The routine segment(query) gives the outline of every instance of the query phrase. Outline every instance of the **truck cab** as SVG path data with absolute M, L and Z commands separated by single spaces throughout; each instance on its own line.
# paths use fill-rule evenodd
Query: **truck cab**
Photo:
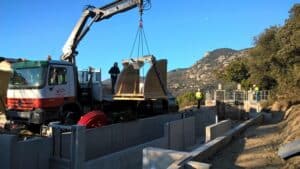
M 75 75 L 76 69 L 73 64 L 63 61 L 25 61 L 23 62 L 17 62 L 12 65 L 13 73 L 9 83 L 7 94 L 7 112 L 6 110 L 7 118 L 10 120 L 39 124 L 59 119 L 60 114 L 65 105 L 76 104 L 76 100 L 77 80 Z

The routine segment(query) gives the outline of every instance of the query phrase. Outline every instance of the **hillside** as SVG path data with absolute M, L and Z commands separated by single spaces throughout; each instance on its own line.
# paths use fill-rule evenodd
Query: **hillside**
M 223 69 L 233 60 L 239 58 L 248 56 L 248 49 L 240 50 L 235 50 L 227 48 L 220 48 L 207 53 L 199 60 L 195 64 L 188 68 L 184 69 L 178 69 L 168 72 L 168 87 L 171 92 L 176 96 L 181 93 L 192 90 L 196 90 L 197 88 L 206 89 L 212 89 L 216 87 L 218 82 L 214 72 L 217 70 Z

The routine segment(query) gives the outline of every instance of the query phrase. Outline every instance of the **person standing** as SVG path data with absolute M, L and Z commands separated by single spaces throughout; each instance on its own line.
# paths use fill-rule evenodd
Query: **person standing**
M 254 88 L 256 99 L 257 102 L 260 101 L 259 88 L 260 87 L 256 86 Z
M 111 76 L 111 86 L 112 88 L 111 89 L 113 95 L 115 92 L 114 90 L 116 81 L 119 73 L 120 73 L 119 66 L 118 68 L 118 64 L 116 61 L 113 66 L 110 68 L 109 73 Z
M 202 101 L 203 95 L 200 90 L 199 88 L 195 94 L 195 96 L 197 100 L 197 108 L 200 109 L 201 99 Z

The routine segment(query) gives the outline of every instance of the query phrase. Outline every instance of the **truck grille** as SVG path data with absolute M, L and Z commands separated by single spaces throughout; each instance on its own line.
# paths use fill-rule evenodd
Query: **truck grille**
M 26 111 L 33 110 L 34 106 L 33 100 L 31 99 L 7 99 L 7 108 L 10 109 L 17 110 L 21 110 Z

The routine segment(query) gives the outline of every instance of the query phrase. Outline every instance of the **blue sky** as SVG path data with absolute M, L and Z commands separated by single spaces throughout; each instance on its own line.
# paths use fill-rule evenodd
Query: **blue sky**
M 293 5 L 300 2 L 300 0 L 193 0 L 186 1 L 182 0 L 152 0 L 152 8 L 144 13 L 144 28 L 147 38 L 150 52 L 158 58 L 164 58 L 168 59 L 168 70 L 179 68 L 189 67 L 203 56 L 205 52 L 213 50 L 217 48 L 225 48 L 241 49 L 253 46 L 253 37 L 258 35 L 266 28 L 273 25 L 283 25 L 288 16 L 288 12 Z M 51 55 L 53 59 L 59 59 L 64 44 L 78 19 L 85 5 L 89 4 L 99 7 L 112 1 L 109 0 L 51 0 L 46 1 L 38 0 L 0 0 L 0 56 L 18 58 L 25 58 L 35 60 L 41 60 L 46 59 L 47 55 Z M 102 75 L 104 79 L 108 77 L 107 73 L 110 66 L 116 61 L 118 62 L 129 57 L 136 32 L 138 24 L 139 17 L 137 8 L 132 10 L 116 15 L 109 19 L 97 23 L 93 25 L 90 31 L 78 46 L 79 55 L 77 57 L 77 65 L 82 69 L 90 66 L 101 69 L 103 71 Z

